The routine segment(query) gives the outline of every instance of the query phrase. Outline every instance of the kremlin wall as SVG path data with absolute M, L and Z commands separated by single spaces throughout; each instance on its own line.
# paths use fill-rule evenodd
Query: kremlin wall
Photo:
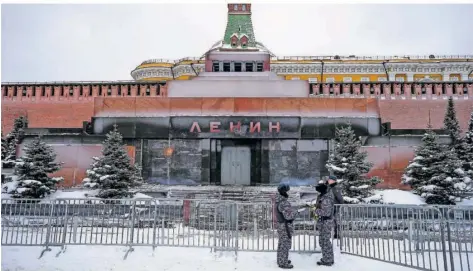
M 200 57 L 175 60 L 146 60 L 131 71 L 132 81 L 93 82 L 60 82 L 24 83 L 2 82 L 2 131 L 4 135 L 11 130 L 15 117 L 27 116 L 29 124 L 24 144 L 39 134 L 54 147 L 64 167 L 55 174 L 66 179 L 61 185 L 67 187 L 79 185 L 92 161 L 91 157 L 100 155 L 104 135 L 116 124 L 123 135 L 129 152 L 134 161 L 142 165 L 144 179 L 150 183 L 197 185 L 270 185 L 285 180 L 295 185 L 313 184 L 329 172 L 323 166 L 333 148 L 331 141 L 336 126 L 350 122 L 363 143 L 363 147 L 374 166 L 369 174 L 379 176 L 385 180 L 379 188 L 409 188 L 400 184 L 401 176 L 430 120 L 433 127 L 440 135 L 448 97 L 453 96 L 461 128 L 465 131 L 473 103 L 473 56 L 393 56 L 389 57 L 331 56 L 280 57 L 275 55 L 254 37 L 250 4 L 228 4 L 228 20 L 224 37 Z

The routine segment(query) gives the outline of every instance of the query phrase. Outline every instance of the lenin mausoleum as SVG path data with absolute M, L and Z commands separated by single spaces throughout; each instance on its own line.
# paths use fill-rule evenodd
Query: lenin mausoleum
M 26 83 L 2 82 L 2 134 L 10 132 L 15 118 L 26 115 L 28 122 L 24 143 L 41 134 L 46 142 L 54 147 L 64 167 L 56 174 L 65 178 L 62 187 L 79 186 L 92 161 L 91 157 L 100 155 L 103 136 L 117 124 L 132 158 L 141 165 L 144 179 L 150 184 L 179 185 L 227 185 L 258 186 L 276 184 L 286 180 L 295 185 L 313 184 L 328 173 L 324 165 L 333 148 L 332 141 L 336 127 L 349 122 L 360 137 L 369 160 L 375 164 L 369 174 L 384 178 L 379 188 L 407 188 L 400 185 L 402 175 L 430 120 L 434 129 L 441 130 L 448 97 L 453 96 L 461 128 L 465 130 L 473 104 L 473 55 L 381 56 L 277 56 L 256 39 L 251 18 L 251 4 L 228 4 L 228 18 L 225 32 L 220 40 L 200 56 L 183 58 L 178 60 L 154 59 L 144 61 L 130 72 L 133 80 L 104 82 L 42 82 Z

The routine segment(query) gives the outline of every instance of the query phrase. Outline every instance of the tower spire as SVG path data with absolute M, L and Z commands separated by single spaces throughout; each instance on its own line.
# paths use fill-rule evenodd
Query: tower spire
M 239 40 L 244 34 L 248 40 L 244 48 L 252 47 L 256 47 L 255 37 L 252 23 L 251 14 L 251 4 L 247 3 L 229 3 L 228 6 L 227 24 L 222 44 L 232 46 L 232 37 L 236 35 Z

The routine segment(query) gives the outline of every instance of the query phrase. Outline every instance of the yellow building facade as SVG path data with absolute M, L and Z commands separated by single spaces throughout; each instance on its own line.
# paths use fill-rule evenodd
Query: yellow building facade
M 374 82 L 417 82 L 440 81 L 473 81 L 473 55 L 430 55 L 376 56 L 357 56 L 353 55 L 345 56 L 276 56 L 261 43 L 254 40 L 252 35 L 252 46 L 266 50 L 271 54 L 270 70 L 287 80 L 305 80 L 311 83 L 351 83 Z M 155 59 L 146 60 L 139 65 L 131 72 L 131 76 L 138 81 L 151 81 L 189 80 L 206 70 L 205 53 L 200 57 L 188 57 L 177 60 Z M 243 25 L 249 33 L 253 33 L 251 18 L 251 11 L 229 14 L 227 25 L 237 29 Z M 216 43 L 208 51 L 220 46 L 225 47 L 223 40 L 227 39 L 226 43 L 230 43 L 230 36 L 233 32 L 227 29 L 224 38 Z
M 406 82 L 445 81 L 473 81 L 473 55 L 455 56 L 434 56 L 407 56 L 403 57 L 391 56 L 355 57 L 357 56 L 345 57 L 334 56 L 330 57 L 271 57 L 271 70 L 287 80 L 306 80 L 312 83 L 322 83 L 383 82 L 389 81 Z M 130 73 L 135 80 L 167 81 L 172 80 L 190 80 L 204 70 L 205 63 L 203 58 L 187 58 L 177 61 L 158 59 L 145 61 Z M 377 60 L 366 60 L 371 58 Z

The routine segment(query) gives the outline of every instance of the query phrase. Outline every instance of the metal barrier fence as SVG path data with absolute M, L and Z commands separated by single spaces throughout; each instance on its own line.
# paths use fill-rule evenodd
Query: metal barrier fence
M 274 221 L 273 206 L 272 201 L 252 202 L 238 202 L 215 200 L 184 200 L 174 199 L 124 200 L 68 199 L 35 201 L 18 199 L 2 200 L 2 245 L 42 246 L 93 245 L 150 246 L 208 247 L 217 250 L 246 251 L 277 251 L 277 234 Z M 294 223 L 295 230 L 293 241 L 292 251 L 301 252 L 317 252 L 317 235 L 315 221 L 311 220 L 308 212 L 301 214 Z
M 47 250 L 52 246 L 83 245 L 111 245 L 128 246 L 130 252 L 134 246 L 151 246 L 207 247 L 215 250 L 244 251 L 277 251 L 277 236 L 273 201 L 267 200 L 256 202 L 242 202 L 215 200 L 160 199 L 118 200 L 82 199 L 33 200 L 17 199 L 3 199 L 1 207 L 2 225 L 1 244 L 5 246 L 45 246 Z M 473 207 L 389 205 L 340 205 L 337 212 L 340 252 L 424 270 L 472 271 L 473 257 Z M 315 222 L 307 210 L 300 213 L 294 223 L 295 232 L 293 237 L 292 252 L 320 252 L 318 245 L 318 233 Z M 293 202 L 294 208 L 302 207 Z
M 469 271 L 473 270 L 473 207 L 443 206 L 378 205 L 341 205 L 338 212 L 340 243 L 342 253 L 351 254 L 423 270 L 452 270 Z

